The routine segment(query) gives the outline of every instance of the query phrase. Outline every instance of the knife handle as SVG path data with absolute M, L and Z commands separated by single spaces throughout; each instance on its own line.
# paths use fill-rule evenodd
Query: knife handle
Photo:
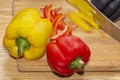
M 110 17 L 116 12 L 120 5 L 120 0 L 114 0 L 103 10 L 103 14 L 107 16 L 109 18 Z
M 97 10 L 99 10 L 107 17 L 111 20 L 113 21 L 117 19 L 119 16 L 120 18 L 120 0 L 91 0 L 92 4 L 97 8 L 99 9 Z
M 93 0 L 91 1 L 94 6 L 96 6 L 97 9 L 101 11 L 103 11 L 109 4 L 109 3 L 113 1 L 114 0 Z
M 116 20 L 119 16 L 120 18 L 120 6 L 118 10 L 117 8 L 117 11 L 109 18 L 113 21 Z

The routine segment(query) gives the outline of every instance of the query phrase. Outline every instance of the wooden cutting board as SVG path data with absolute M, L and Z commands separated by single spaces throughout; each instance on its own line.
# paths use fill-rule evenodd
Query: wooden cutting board
M 92 33 L 87 33 L 83 31 L 79 28 L 77 28 L 73 30 L 73 34 L 77 36 L 83 40 L 90 48 L 92 55 L 91 53 L 91 58 L 89 63 L 85 66 L 85 71 L 120 71 L 120 42 L 114 39 L 103 31 L 101 30 L 97 31 L 95 30 L 94 29 Z M 14 10 L 13 11 L 13 15 L 15 15 L 21 10 L 25 8 L 31 7 L 38 8 L 36 9 L 40 10 L 40 8 L 45 6 L 47 4 L 52 4 L 53 6 L 53 8 L 58 7 L 62 7 L 62 12 L 66 14 L 67 14 L 68 11 L 76 11 L 75 9 L 70 6 L 70 5 L 65 2 L 65 0 L 14 0 L 14 4 L 13 6 Z M 44 57 L 40 59 L 36 60 L 31 60 L 33 61 L 27 60 L 23 59 L 25 58 L 19 59 L 17 60 L 18 64 L 18 69 L 21 71 L 51 71 L 50 67 L 48 65 L 46 60 L 46 56 L 44 54 Z M 69 18 L 67 15 L 65 20 L 68 25 L 73 24 Z

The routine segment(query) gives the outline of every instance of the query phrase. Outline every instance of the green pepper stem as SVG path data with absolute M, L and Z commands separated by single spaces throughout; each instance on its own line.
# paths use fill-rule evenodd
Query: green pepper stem
M 80 57 L 76 58 L 70 65 L 70 69 L 74 69 L 75 68 L 80 70 L 83 69 L 85 63 L 83 61 Z
M 16 41 L 16 45 L 18 48 L 18 57 L 22 57 L 24 55 L 24 51 L 27 49 L 29 49 L 30 45 L 30 43 L 24 38 L 17 38 Z

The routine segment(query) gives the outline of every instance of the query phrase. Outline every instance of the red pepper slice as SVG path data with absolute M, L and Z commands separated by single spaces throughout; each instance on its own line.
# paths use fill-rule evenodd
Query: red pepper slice
M 57 28 L 60 21 L 64 18 L 65 18 L 65 14 L 64 14 L 60 13 L 62 14 L 57 14 L 53 23 L 53 34 L 54 36 L 57 32 Z
M 52 5 L 47 5 L 43 8 L 40 9 L 43 12 L 43 17 L 49 19 L 53 23 L 54 31 L 55 33 L 54 34 L 56 34 L 58 32 L 57 29 L 62 30 L 65 28 L 65 22 L 62 20 L 62 16 L 64 16 L 64 14 L 61 13 L 59 13 L 62 9 L 61 7 L 55 8 L 55 9 L 52 9 Z M 64 17 L 63 18 L 64 18 Z
M 66 23 L 62 20 L 61 20 L 58 25 L 58 29 L 60 30 L 64 30 Z
M 59 13 L 62 9 L 62 7 L 57 7 L 59 8 L 55 8 L 54 11 L 55 15 L 59 14 Z
M 43 11 L 44 11 L 44 18 L 46 18 L 50 20 L 51 16 L 52 4 L 50 5 L 46 5 Z
M 64 34 L 65 35 L 72 35 L 72 30 L 78 26 L 76 25 L 71 25 Z

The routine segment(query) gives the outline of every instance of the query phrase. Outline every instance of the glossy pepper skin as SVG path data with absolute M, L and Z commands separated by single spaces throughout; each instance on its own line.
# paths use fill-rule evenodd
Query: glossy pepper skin
M 26 8 L 24 9 L 17 14 L 12 20 L 8 26 L 3 40 L 4 45 L 9 52 L 11 56 L 15 58 L 22 57 L 24 56 L 26 59 L 36 59 L 42 57 L 44 54 L 49 37 L 50 38 L 52 30 L 52 26 L 51 22 L 47 19 L 43 18 L 42 19 L 40 13 L 37 9 L 33 8 Z
M 52 42 L 48 43 L 47 50 L 47 60 L 52 70 L 59 75 L 65 76 L 69 76 L 73 74 L 76 71 L 74 70 L 79 70 L 81 71 L 86 63 L 89 61 L 90 56 L 91 52 L 90 54 L 90 49 L 88 47 L 82 40 L 75 36 L 71 35 L 63 35 L 65 36 L 61 36 L 56 39 L 56 41 L 50 41 Z

